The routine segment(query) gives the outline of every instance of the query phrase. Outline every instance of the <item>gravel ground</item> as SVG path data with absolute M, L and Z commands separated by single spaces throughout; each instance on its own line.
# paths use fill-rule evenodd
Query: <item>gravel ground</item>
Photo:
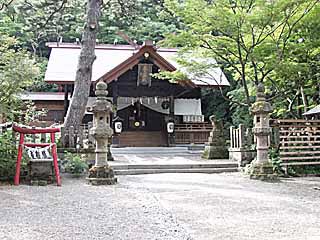
M 154 240 L 158 239 L 187 240 L 233 239 L 238 240 L 263 239 L 320 240 L 320 190 L 320 178 L 303 178 L 283 180 L 278 183 L 269 183 L 251 180 L 243 177 L 238 173 L 226 174 L 166 174 L 131 176 L 122 176 L 118 178 L 119 184 L 112 186 L 101 186 L 97 187 L 87 185 L 84 179 L 63 179 L 63 187 L 54 186 L 40 187 L 20 185 L 19 187 L 9 186 L 0 186 L 0 239 L 28 240 L 59 239 L 67 240 L 71 239 Z

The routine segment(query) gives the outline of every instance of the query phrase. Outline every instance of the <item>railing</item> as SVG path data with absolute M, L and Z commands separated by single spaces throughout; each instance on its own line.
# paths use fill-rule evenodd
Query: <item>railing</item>
M 230 142 L 229 155 L 229 159 L 238 162 L 239 167 L 244 167 L 245 165 L 250 163 L 254 158 L 256 154 L 256 152 L 252 147 L 252 146 L 254 142 L 254 137 L 251 128 L 247 128 L 242 124 L 240 124 L 238 128 L 233 127 L 230 127 Z
M 190 143 L 199 144 L 203 144 L 208 141 L 209 134 L 212 129 L 212 125 L 207 123 L 192 123 L 188 124 L 176 124 L 175 127 L 175 140 L 176 144 L 192 144 Z
M 253 140 L 252 128 L 247 128 L 247 130 L 243 124 L 240 124 L 238 128 L 236 128 L 233 126 L 230 127 L 230 148 L 234 148 L 238 149 L 243 148 L 250 148 L 254 141 Z

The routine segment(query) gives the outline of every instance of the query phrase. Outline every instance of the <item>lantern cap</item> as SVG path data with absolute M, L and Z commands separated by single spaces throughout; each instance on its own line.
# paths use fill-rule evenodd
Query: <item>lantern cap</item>
M 105 82 L 101 81 L 99 81 L 96 86 L 96 90 L 107 90 L 107 84 Z
M 95 95 L 97 96 L 97 100 L 99 100 L 103 99 L 107 97 L 108 93 L 107 89 L 108 87 L 106 83 L 102 81 L 99 81 L 96 85 Z

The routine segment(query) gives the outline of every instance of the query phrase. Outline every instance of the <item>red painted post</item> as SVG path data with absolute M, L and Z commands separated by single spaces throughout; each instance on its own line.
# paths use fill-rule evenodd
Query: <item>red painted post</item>
M 20 133 L 20 138 L 19 142 L 18 153 L 16 165 L 16 171 L 14 179 L 14 185 L 19 185 L 20 175 L 20 171 L 21 163 L 23 152 L 24 135 L 23 133 Z
M 59 170 L 58 164 L 57 149 L 55 142 L 55 133 L 51 132 L 53 133 L 50 133 L 51 139 L 51 143 L 53 144 L 52 149 L 52 153 L 54 166 L 56 179 L 57 183 L 57 186 L 61 186 L 61 182 Z

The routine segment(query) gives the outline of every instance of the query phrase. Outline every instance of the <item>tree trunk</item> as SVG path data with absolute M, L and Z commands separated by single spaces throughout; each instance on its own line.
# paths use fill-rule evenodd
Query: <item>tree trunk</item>
M 94 61 L 96 57 L 95 54 L 96 36 L 98 29 L 98 24 L 100 13 L 101 0 L 87 0 L 87 17 L 82 38 L 81 45 L 81 49 L 76 75 L 74 91 L 69 108 L 68 109 L 64 125 L 67 129 L 72 126 L 76 129 L 79 129 L 85 112 L 90 90 L 92 74 L 92 66 Z

